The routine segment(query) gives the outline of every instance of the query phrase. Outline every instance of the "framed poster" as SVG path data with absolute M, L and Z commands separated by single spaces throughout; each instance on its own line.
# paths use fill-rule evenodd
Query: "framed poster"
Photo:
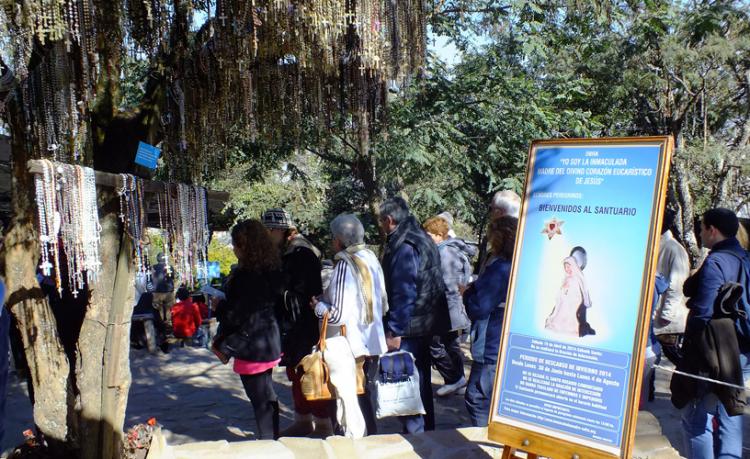
M 646 344 L 661 223 L 673 145 L 671 137 L 584 139 L 536 141 L 531 146 L 507 301 L 490 418 L 489 439 L 530 453 L 557 458 L 630 457 L 634 436 L 643 361 Z

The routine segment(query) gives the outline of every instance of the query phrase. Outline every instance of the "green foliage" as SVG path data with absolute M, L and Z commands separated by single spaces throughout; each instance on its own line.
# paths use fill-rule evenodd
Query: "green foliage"
M 280 162 L 278 169 L 265 167 L 270 170 L 263 171 L 257 162 L 238 160 L 234 162 L 232 167 L 224 171 L 223 177 L 217 177 L 211 186 L 230 192 L 229 210 L 236 215 L 237 220 L 252 218 L 258 219 L 267 208 L 283 207 L 290 212 L 302 231 L 315 231 L 322 223 L 326 205 L 325 193 L 328 186 L 322 166 L 322 161 L 310 154 L 298 153 L 285 162 Z
M 145 94 L 145 86 L 148 74 L 151 70 L 151 63 L 147 60 L 134 57 L 126 54 L 122 63 L 122 76 L 120 88 L 122 98 L 120 108 L 123 110 L 131 110 L 139 106 L 143 99 Z
M 697 212 L 717 204 L 740 207 L 750 194 L 747 138 L 750 127 L 750 22 L 746 1 L 725 1 L 702 3 L 657 0 L 638 2 L 550 0 L 437 0 L 429 2 L 431 30 L 452 40 L 461 50 L 462 60 L 451 69 L 431 55 L 422 74 L 409 85 L 390 94 L 387 123 L 380 126 L 367 151 L 360 151 L 353 127 L 358 121 L 348 116 L 330 123 L 337 127 L 324 139 L 315 130 L 303 135 L 301 152 L 284 145 L 262 145 L 237 139 L 228 156 L 235 158 L 216 185 L 232 192 L 232 207 L 241 217 L 256 216 L 267 207 L 286 206 L 323 247 L 328 221 L 340 212 L 355 212 L 363 218 L 370 243 L 379 238 L 371 208 L 381 198 L 397 193 L 407 197 L 416 215 L 422 219 L 446 210 L 451 211 L 467 237 L 479 235 L 485 223 L 487 205 L 494 191 L 509 188 L 521 193 L 529 145 L 535 139 L 545 138 L 673 134 L 677 139 L 676 164 L 684 166 Z
M 229 274 L 232 266 L 238 262 L 233 250 L 231 244 L 226 241 L 227 237 L 219 237 L 215 234 L 210 243 L 208 249 L 208 259 L 212 262 L 219 262 L 221 275 L 225 276 Z

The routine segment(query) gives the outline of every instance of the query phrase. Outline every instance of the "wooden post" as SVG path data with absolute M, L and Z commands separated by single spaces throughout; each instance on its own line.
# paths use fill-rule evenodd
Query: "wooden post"
M 116 286 L 128 274 L 121 269 L 123 256 L 129 264 L 130 242 L 124 240 L 117 216 L 119 199 L 111 188 L 101 186 L 98 191 L 98 204 L 101 228 L 100 257 L 102 267 L 98 282 L 91 286 L 91 297 L 79 338 L 76 374 L 80 396 L 82 434 L 81 457 L 88 459 L 112 458 L 117 451 L 113 446 L 118 442 L 124 419 L 125 407 L 119 412 L 109 405 L 110 380 L 108 376 L 111 368 L 128 367 L 129 356 L 120 349 L 113 354 L 112 338 L 113 324 L 120 324 L 125 321 L 112 317 L 118 306 L 132 304 L 126 288 L 123 299 Z M 116 372 L 123 377 L 116 385 L 126 398 L 130 380 L 129 373 Z
M 102 393 L 102 450 L 101 459 L 112 459 L 120 456 L 121 435 L 123 427 L 129 389 L 131 380 L 129 365 L 129 346 L 130 318 L 132 314 L 133 282 L 134 273 L 132 267 L 132 245 L 130 239 L 122 233 L 111 302 L 105 348 L 105 356 L 101 389 Z

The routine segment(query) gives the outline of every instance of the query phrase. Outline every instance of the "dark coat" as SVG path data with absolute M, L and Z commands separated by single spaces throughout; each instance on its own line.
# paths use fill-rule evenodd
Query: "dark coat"
M 728 238 L 714 245 L 699 270 L 685 281 L 683 289 L 685 296 L 689 297 L 687 304 L 689 312 L 686 328 L 686 333 L 691 326 L 700 328 L 702 324 L 707 322 L 714 316 L 714 305 L 720 288 L 728 282 L 739 282 L 743 284 L 745 289 L 744 299 L 741 303 L 741 308 L 745 310 L 745 314 L 750 314 L 750 310 L 746 309 L 750 306 L 750 279 L 743 276 L 750 265 L 750 255 L 742 247 L 736 238 Z M 736 322 L 737 331 L 740 335 L 740 346 L 743 353 L 750 352 L 750 323 L 746 320 Z
M 309 306 L 312 297 L 322 294 L 321 265 L 317 249 L 308 241 L 301 236 L 297 236 L 290 243 L 282 259 L 283 263 L 284 285 L 283 301 L 277 311 L 277 316 L 281 329 L 282 348 L 284 355 L 282 359 L 282 365 L 295 367 L 305 355 L 310 354 L 312 347 L 319 341 L 319 322 L 313 311 Z
M 504 319 L 505 305 L 512 263 L 508 260 L 501 258 L 493 258 L 487 265 L 476 281 L 468 288 L 463 297 L 468 315 L 472 321 L 489 319 L 486 332 L 484 358 L 485 363 L 496 363 L 499 355 L 502 328 Z
M 445 286 L 442 275 L 440 256 L 437 247 L 434 243 L 419 225 L 414 217 L 410 217 L 404 221 L 389 235 L 383 256 L 382 264 L 388 297 L 389 307 L 385 322 L 386 329 L 392 332 L 395 336 L 410 337 L 440 335 L 450 330 L 450 320 L 445 292 Z
M 739 325 L 744 319 L 738 311 L 743 310 L 744 304 L 741 298 L 750 284 L 733 290 L 728 290 L 741 277 L 741 269 L 744 263 L 748 263 L 748 255 L 734 237 L 716 244 L 699 270 L 684 283 L 684 294 L 690 298 L 687 304 L 690 311 L 685 332 L 685 339 L 682 350 L 683 357 L 677 370 L 740 386 L 744 385 L 739 353 L 746 352 L 738 339 Z M 680 409 L 693 399 L 701 397 L 708 391 L 717 395 L 730 415 L 737 415 L 743 413 L 746 402 L 743 391 L 726 386 L 713 384 L 676 374 L 671 381 L 672 403 Z M 729 291 L 735 294 L 725 295 Z
M 282 297 L 282 276 L 280 271 L 256 272 L 239 267 L 233 271 L 226 285 L 226 300 L 220 303 L 216 313 L 219 324 L 219 329 L 216 341 L 218 349 L 228 356 L 255 362 L 269 362 L 280 358 L 281 350 L 279 329 L 274 312 Z
M 682 349 L 683 356 L 677 370 L 736 385 L 741 387 L 745 384 L 740 363 L 739 346 L 735 326 L 735 316 L 714 318 L 698 329 L 693 328 L 686 331 L 685 339 Z M 708 383 L 675 373 L 670 384 L 673 405 L 680 409 L 693 399 L 698 398 L 707 392 L 715 392 L 730 416 L 742 415 L 747 404 L 743 390 L 722 385 Z

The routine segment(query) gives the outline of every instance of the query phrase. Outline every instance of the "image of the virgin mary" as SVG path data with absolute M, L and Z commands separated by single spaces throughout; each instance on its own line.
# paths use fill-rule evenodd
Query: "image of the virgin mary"
M 563 260 L 565 277 L 558 293 L 556 302 L 552 312 L 545 321 L 545 328 L 557 332 L 580 337 L 596 333 L 586 320 L 586 311 L 592 305 L 587 285 L 581 267 L 586 264 L 579 265 L 578 257 L 573 254 Z

